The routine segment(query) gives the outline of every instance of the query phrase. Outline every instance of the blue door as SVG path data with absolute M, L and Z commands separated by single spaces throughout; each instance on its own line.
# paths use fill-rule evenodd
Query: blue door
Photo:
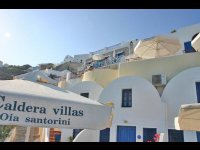
M 136 142 L 136 127 L 132 126 L 117 126 L 117 142 Z
M 110 134 L 110 128 L 106 128 L 106 129 L 100 131 L 100 142 L 109 142 Z
M 146 142 L 150 141 L 154 142 L 154 137 L 156 133 L 156 128 L 143 128 L 143 142 Z

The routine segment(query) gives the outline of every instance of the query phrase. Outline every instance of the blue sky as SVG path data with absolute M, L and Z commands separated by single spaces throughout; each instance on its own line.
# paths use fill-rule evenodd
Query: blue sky
M 104 9 L 94 9 L 90 10 L 86 9 L 38 9 L 28 10 L 24 9 L 10 10 L 6 10 L 0 9 L 0 60 L 6 63 L 16 65 L 30 64 L 30 65 L 35 66 L 40 63 L 46 63 L 50 62 L 54 63 L 58 63 L 62 61 L 66 55 L 70 55 L 83 54 L 98 50 L 118 43 L 122 41 L 127 41 L 127 40 L 147 38 L 156 35 L 168 33 L 174 29 L 176 29 L 193 24 L 200 23 L 200 10 L 180 9 L 159 9 Z

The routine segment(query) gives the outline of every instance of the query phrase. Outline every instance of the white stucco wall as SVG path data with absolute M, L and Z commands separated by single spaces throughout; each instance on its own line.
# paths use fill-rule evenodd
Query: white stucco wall
M 102 92 L 99 98 L 100 99 L 99 101 L 103 103 L 109 102 L 113 102 L 114 104 L 114 116 L 112 126 L 110 130 L 110 140 L 111 142 L 115 142 L 117 137 L 117 125 L 130 126 L 136 126 L 136 141 L 139 142 L 143 141 L 143 128 L 157 128 L 157 133 L 160 133 L 166 131 L 164 130 L 165 124 L 165 118 L 164 105 L 161 101 L 159 94 L 155 88 L 150 82 L 145 79 L 138 77 L 132 76 L 128 76 L 126 77 L 122 77 L 115 80 L 108 85 Z M 122 97 L 122 89 L 128 89 L 131 88 L 132 90 L 132 107 L 121 107 Z M 137 135 L 141 135 L 142 137 L 141 139 L 137 139 Z
M 163 92 L 162 98 L 161 96 L 162 101 L 166 102 L 167 108 L 167 128 L 170 129 L 174 129 L 175 127 L 174 123 L 174 119 L 177 115 L 178 116 L 179 109 L 182 104 L 197 103 L 197 99 L 196 88 L 195 82 L 200 82 L 200 67 L 195 67 L 183 71 L 170 80 L 170 81 L 166 86 Z M 185 142 L 194 141 L 194 142 L 197 141 L 196 136 L 196 132 L 188 131 L 184 131 L 184 140 Z
M 67 79 L 63 81 L 58 82 L 61 84 L 58 86 L 64 89 L 68 90 L 73 86 L 83 81 L 82 80 L 81 78 L 74 78 L 76 79 L 71 79 L 67 80 Z
M 69 87 L 69 91 L 71 91 L 80 95 L 82 93 L 89 93 L 89 97 L 90 99 L 98 101 L 100 94 L 101 93 L 103 89 L 100 85 L 95 82 L 91 81 L 82 81 L 84 82 L 80 82 L 76 84 L 70 88 Z

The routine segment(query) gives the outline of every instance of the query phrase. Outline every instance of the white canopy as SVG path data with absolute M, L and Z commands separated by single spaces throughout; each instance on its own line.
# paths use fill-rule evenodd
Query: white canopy
M 111 115 L 112 108 L 108 106 L 103 105 L 93 100 L 83 97 L 71 92 L 63 90 L 55 86 L 51 85 L 46 86 L 28 81 L 20 80 L 5 80 L 0 82 L 0 124 L 5 125 L 14 125 L 43 127 L 64 128 L 92 129 L 96 129 L 99 130 L 108 127 Z
M 192 41 L 191 43 L 193 47 L 196 51 L 200 51 L 200 32 Z
M 165 56 L 169 56 L 175 54 L 179 49 L 180 51 L 181 45 L 178 39 L 173 37 L 160 36 L 156 36 L 154 37 L 149 38 L 142 40 L 140 40 L 134 49 L 134 53 L 138 56 L 145 59 L 161 57 Z
M 185 130 L 200 131 L 200 103 L 196 103 L 192 104 L 189 104 L 181 105 L 179 112 L 178 118 L 177 116 L 175 119 L 175 128 L 178 130 Z

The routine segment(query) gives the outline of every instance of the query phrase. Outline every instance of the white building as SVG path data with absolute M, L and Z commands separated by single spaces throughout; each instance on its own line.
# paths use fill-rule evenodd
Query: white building
M 68 55 L 66 57 L 65 55 L 64 62 L 74 62 L 74 58 L 72 56 Z
M 3 63 L 4 62 L 0 61 L 0 67 L 3 67 Z
M 71 83 L 67 82 L 66 85 L 60 85 L 60 87 L 62 87 L 80 95 L 91 99 L 95 101 L 97 101 L 103 89 L 100 85 L 92 81 L 84 81 L 82 82 L 81 80 L 77 79 L 77 81 L 74 81 L 73 79 L 69 81 L 73 82 Z M 48 127 L 47 133 L 48 131 L 49 140 L 53 138 L 49 136 L 56 132 L 61 134 L 60 141 L 63 142 L 68 142 L 71 140 L 69 139 L 74 139 L 76 136 L 82 129 L 49 129 Z
M 49 76 L 52 75 L 56 76 L 56 80 L 59 81 L 62 77 L 62 79 L 66 79 L 68 74 L 71 73 L 69 70 L 57 71 L 58 70 L 46 69 L 41 71 L 43 71 L 43 72 Z
M 57 86 L 58 83 L 59 82 L 49 77 L 47 74 L 40 70 L 38 70 L 36 71 L 30 72 L 16 76 L 15 75 L 14 79 L 26 80 L 34 82 L 42 82 L 52 84 Z
M 79 55 L 74 55 L 74 59 L 75 61 L 80 63 L 84 63 L 85 60 L 90 58 L 92 56 L 89 54 L 77 54 Z
M 61 141 L 68 141 L 68 139 L 74 135 L 78 135 L 73 142 L 83 141 L 102 142 L 134 142 L 153 141 L 153 138 L 156 133 L 164 133 L 162 141 L 167 142 L 184 142 L 193 142 L 200 141 L 200 134 L 196 132 L 175 130 L 174 119 L 178 114 L 179 109 L 182 104 L 193 103 L 200 103 L 200 52 L 195 52 L 191 45 L 191 41 L 200 31 L 200 24 L 198 24 L 175 30 L 177 32 L 166 34 L 167 35 L 171 35 L 176 37 L 180 40 L 182 47 L 174 56 L 156 58 L 154 59 L 144 59 L 116 64 L 115 67 L 107 68 L 95 69 L 85 72 L 79 83 L 68 85 L 68 89 L 78 94 L 85 93 L 90 93 L 83 95 L 103 103 L 111 102 L 113 105 L 113 119 L 111 127 L 101 131 L 93 130 L 85 130 L 81 132 L 78 130 L 66 130 L 60 129 L 61 133 Z M 92 54 L 115 55 L 121 50 L 114 47 L 114 51 L 108 51 L 104 50 L 92 53 Z M 131 49 L 127 49 L 122 52 L 128 51 L 128 55 L 134 53 Z
M 137 39 L 135 40 L 124 42 L 124 41 L 120 43 L 107 47 L 106 47 L 103 49 L 92 52 L 90 52 L 91 57 L 87 59 L 86 59 L 85 63 L 86 67 L 87 65 L 91 65 L 91 62 L 94 68 L 98 68 L 107 67 L 112 64 L 115 64 L 126 61 L 125 60 L 125 57 L 129 55 L 134 53 L 133 50 L 136 45 L 137 45 L 138 41 Z M 101 56 L 102 59 L 96 60 L 94 60 L 94 56 L 97 56 L 95 55 Z
M 80 82 L 73 85 L 68 89 L 70 91 L 76 93 L 80 95 L 91 99 L 95 101 L 97 101 L 103 89 L 100 85 L 92 81 L 82 81 L 84 82 Z M 60 129 L 62 136 L 61 135 L 61 140 L 62 142 L 66 142 L 69 141 L 69 137 L 71 137 L 75 138 L 76 136 L 82 129 Z
M 8 67 L 10 65 L 6 63 L 2 65 L 5 67 Z

